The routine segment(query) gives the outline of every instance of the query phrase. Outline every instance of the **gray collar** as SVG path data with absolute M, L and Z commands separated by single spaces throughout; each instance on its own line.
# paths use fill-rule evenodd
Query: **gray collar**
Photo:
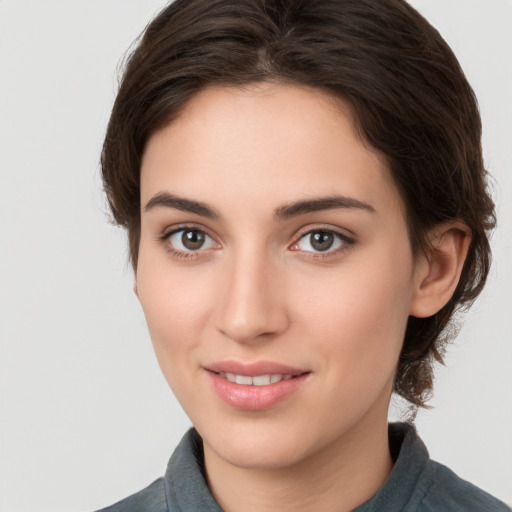
M 426 491 L 428 479 L 419 479 L 428 467 L 429 456 L 425 446 L 416 434 L 414 427 L 404 423 L 389 424 L 389 435 L 391 451 L 396 454 L 395 467 L 382 488 L 368 501 L 356 508 L 353 512 L 373 512 L 387 510 L 404 510 L 408 504 L 415 500 L 416 495 L 419 501 Z M 223 512 L 207 486 L 204 469 L 202 440 L 196 430 L 192 428 L 186 434 L 175 451 L 169 462 L 164 481 L 167 501 L 170 506 L 169 512 Z M 425 489 L 421 489 L 421 481 L 425 482 Z

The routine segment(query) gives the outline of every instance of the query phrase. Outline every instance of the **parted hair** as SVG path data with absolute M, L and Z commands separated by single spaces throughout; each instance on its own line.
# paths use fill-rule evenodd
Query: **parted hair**
M 436 314 L 427 318 L 410 317 L 394 381 L 394 391 L 416 407 L 425 405 L 432 392 L 434 362 L 440 362 L 451 333 L 455 313 L 470 306 L 484 286 L 491 260 L 489 236 L 495 225 L 494 204 L 489 194 L 481 147 L 481 122 L 476 98 L 453 52 L 435 28 L 404 0 L 177 0 L 163 9 L 147 27 L 126 60 L 120 86 L 110 118 L 101 157 L 104 186 L 114 221 L 128 230 L 131 263 L 136 272 L 140 230 L 140 171 L 142 157 L 149 137 L 176 118 L 189 100 L 202 89 L 211 85 L 241 86 L 264 81 L 303 85 L 319 88 L 350 103 L 361 138 L 387 157 L 390 172 L 404 202 L 408 232 L 413 253 L 416 257 L 430 250 L 428 234 L 436 226 L 448 220 L 461 220 L 471 231 L 472 240 L 459 283 L 450 301 Z

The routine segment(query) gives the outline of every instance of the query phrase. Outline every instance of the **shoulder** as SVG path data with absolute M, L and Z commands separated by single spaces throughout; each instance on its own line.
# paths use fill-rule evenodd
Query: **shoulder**
M 103 509 L 97 512 L 168 512 L 167 502 L 165 494 L 164 483 L 163 479 L 160 478 L 144 489 L 111 506 Z
M 184 436 L 171 457 L 164 477 L 157 480 L 141 491 L 117 503 L 97 512 L 168 512 L 181 511 L 222 512 L 222 510 L 212 495 L 206 483 L 203 458 L 202 440 L 197 432 L 192 428 Z
M 429 461 L 428 465 L 423 475 L 428 479 L 428 486 L 418 506 L 418 511 L 423 512 L 443 511 L 448 512 L 508 512 L 511 510 L 502 502 L 481 489 L 457 476 L 454 472 L 445 466 L 434 461 Z
M 418 434 L 414 426 L 402 423 L 389 424 L 389 434 L 390 448 L 395 464 L 391 473 L 384 485 L 371 500 L 357 508 L 357 512 L 379 512 L 383 510 L 409 512 L 511 512 L 505 504 L 474 485 L 462 479 L 447 467 L 430 459 L 428 451 Z

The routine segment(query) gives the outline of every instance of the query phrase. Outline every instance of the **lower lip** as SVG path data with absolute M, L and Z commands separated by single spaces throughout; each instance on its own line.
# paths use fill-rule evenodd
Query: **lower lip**
M 251 411 L 260 411 L 272 408 L 296 391 L 303 385 L 309 374 L 305 373 L 287 380 L 282 380 L 276 383 L 263 386 L 249 385 L 242 385 L 231 382 L 214 372 L 208 371 L 207 373 L 214 390 L 223 401 L 230 406 L 236 409 Z

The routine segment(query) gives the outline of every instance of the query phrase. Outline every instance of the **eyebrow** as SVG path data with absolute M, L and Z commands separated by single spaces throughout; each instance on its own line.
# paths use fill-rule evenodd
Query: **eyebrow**
M 157 194 L 151 198 L 145 206 L 144 210 L 147 212 L 158 207 L 162 207 L 171 208 L 209 218 L 216 219 L 220 218 L 220 214 L 212 207 L 203 202 L 192 200 L 185 198 L 176 196 L 169 193 L 163 192 Z
M 277 208 L 274 213 L 274 220 L 281 221 L 297 216 L 319 211 L 343 208 L 344 209 L 358 209 L 367 211 L 371 213 L 375 213 L 375 209 L 369 204 L 356 199 L 338 195 L 329 196 L 297 201 L 289 203 Z M 216 209 L 206 203 L 181 197 L 165 192 L 161 192 L 152 197 L 144 207 L 144 211 L 147 212 L 158 207 L 172 208 L 177 210 L 195 214 L 204 217 L 218 220 L 221 216 Z
M 290 203 L 276 209 L 274 216 L 275 220 L 282 221 L 292 217 L 309 213 L 319 211 L 343 208 L 344 209 L 359 209 L 374 213 L 377 211 L 369 204 L 356 199 L 338 195 L 333 195 L 325 197 L 315 198 L 308 200 L 302 200 Z

